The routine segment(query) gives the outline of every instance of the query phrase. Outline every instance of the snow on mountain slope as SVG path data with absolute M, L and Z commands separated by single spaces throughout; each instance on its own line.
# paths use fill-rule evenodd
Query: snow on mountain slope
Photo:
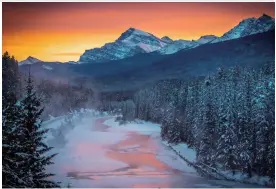
M 105 62 L 113 60 L 117 60 L 122 59 L 133 56 L 137 54 L 154 52 L 155 51 L 161 54 L 172 54 L 178 52 L 179 50 L 186 49 L 194 48 L 207 43 L 215 43 L 238 38 L 246 36 L 264 32 L 275 29 L 275 19 L 265 14 L 264 13 L 261 17 L 257 18 L 249 18 L 242 21 L 236 26 L 229 31 L 225 33 L 222 37 L 217 37 L 213 35 L 208 35 L 202 36 L 196 40 L 173 40 L 166 36 L 162 37 L 161 39 L 147 32 L 134 28 L 130 28 L 123 33 L 121 35 L 118 39 L 113 42 L 107 43 L 103 47 L 87 50 L 82 54 L 77 62 L 72 61 L 66 62 L 71 64 L 94 63 Z M 25 60 L 20 62 L 19 65 L 30 64 L 36 63 L 41 61 L 33 57 L 29 57 Z
M 258 18 L 250 18 L 242 20 L 240 23 L 229 31 L 224 34 L 223 35 L 223 36 L 212 41 L 211 43 L 214 43 L 229 40 L 247 36 L 250 35 L 258 33 L 262 33 L 270 30 L 275 29 L 275 20 L 271 17 L 265 14 Z
M 189 48 L 193 48 L 199 46 L 200 44 L 195 41 L 181 40 L 176 40 L 174 41 L 170 44 L 166 46 L 158 51 L 161 54 L 172 54 L 178 52 L 180 50 Z
M 197 40 L 188 41 L 186 40 L 178 40 L 174 41 L 170 44 L 159 50 L 160 54 L 171 54 L 175 53 L 180 50 L 185 49 L 194 48 L 207 43 L 215 43 L 228 40 L 239 38 L 258 33 L 262 33 L 271 30 L 275 28 L 275 20 L 271 17 L 265 14 L 258 18 L 249 18 L 242 21 L 236 26 L 232 29 L 224 34 L 222 37 L 218 37 L 213 35 L 206 35 L 201 37 Z
M 167 36 L 165 36 L 160 39 L 168 43 L 172 43 L 174 41 L 172 39 Z
M 135 55 L 135 54 L 152 52 L 160 49 L 169 43 L 164 40 L 160 39 L 152 34 L 134 28 L 130 28 L 122 34 L 115 42 L 108 43 L 100 48 L 96 48 L 85 51 L 80 57 L 79 62 L 102 62 L 112 60 L 116 60 L 121 59 Z
M 217 36 L 213 35 L 203 35 L 205 36 L 201 36 L 198 40 L 195 41 L 200 44 L 205 44 L 210 42 L 218 38 Z
M 27 59 L 20 62 L 19 61 L 19 65 L 29 64 L 33 64 L 38 62 L 42 62 L 42 61 L 38 59 L 31 56 L 30 55 Z
M 158 51 L 159 53 L 164 54 L 172 54 L 178 52 L 179 50 L 186 49 L 194 48 L 200 46 L 200 45 L 208 43 L 216 39 L 217 37 L 218 36 L 210 35 L 204 35 L 206 36 L 202 36 L 197 40 L 177 40 L 173 41 L 172 39 L 171 43 L 166 46 Z

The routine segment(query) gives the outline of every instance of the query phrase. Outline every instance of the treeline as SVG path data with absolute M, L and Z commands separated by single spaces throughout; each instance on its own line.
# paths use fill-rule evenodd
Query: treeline
M 2 57 L 2 65 L 3 63 L 2 72 L 2 103 L 2 172 L 2 187 L 16 188 L 23 187 L 33 188 L 58 187 L 58 184 L 49 180 L 49 178 L 55 174 L 45 172 L 47 165 L 52 164 L 52 158 L 57 154 L 51 154 L 50 150 L 52 149 L 43 140 L 48 130 L 41 128 L 41 121 L 40 117 L 43 111 L 43 109 L 40 104 L 40 100 L 37 96 L 33 86 L 32 80 L 29 74 L 23 97 L 20 100 L 18 99 L 19 83 L 18 67 L 17 62 L 14 57 L 10 57 L 6 52 Z
M 160 81 L 155 86 L 138 91 L 132 99 L 119 103 L 118 107 L 122 110 L 122 121 L 130 121 L 136 118 L 159 123 L 162 125 L 161 135 L 163 139 L 175 144 L 182 142 L 186 143 L 197 151 L 197 155 L 196 162 L 216 169 L 232 171 L 234 175 L 236 171 L 246 172 L 250 178 L 253 174 L 268 176 L 274 181 L 275 169 L 275 139 L 275 124 L 274 120 L 275 110 L 274 104 L 275 100 L 274 87 L 274 63 L 267 63 L 261 70 L 246 69 L 237 67 L 227 70 L 220 68 L 216 74 L 206 77 L 199 78 L 188 81 L 178 80 L 177 79 Z

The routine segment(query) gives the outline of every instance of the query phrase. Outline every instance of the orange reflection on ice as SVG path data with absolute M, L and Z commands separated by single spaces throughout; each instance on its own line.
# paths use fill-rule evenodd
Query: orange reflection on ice
M 166 183 L 162 183 L 154 184 L 147 183 L 143 184 L 135 184 L 131 186 L 134 188 L 169 188 L 170 186 L 170 185 Z
M 86 142 L 84 142 L 76 144 L 75 148 L 73 148 L 74 152 L 72 153 L 76 154 L 76 156 L 88 157 L 92 157 L 98 154 L 104 153 L 103 152 L 103 148 L 105 147 L 101 144 L 90 143 Z
M 133 168 L 144 167 L 148 167 L 152 168 L 157 171 L 171 171 L 175 172 L 175 170 L 173 170 L 165 164 L 158 159 L 157 160 L 156 155 L 157 154 L 153 153 L 157 151 L 157 145 L 153 139 L 149 136 L 145 135 L 142 135 L 136 132 L 131 132 L 126 139 L 114 145 L 110 146 L 111 151 L 106 154 L 106 156 L 110 158 L 128 164 L 133 170 Z M 161 176 L 165 174 L 159 174 Z

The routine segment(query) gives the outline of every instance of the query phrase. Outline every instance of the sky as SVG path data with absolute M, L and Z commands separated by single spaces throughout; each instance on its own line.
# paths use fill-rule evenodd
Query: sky
M 259 17 L 264 13 L 269 15 L 275 18 L 275 7 L 274 2 L 267 3 L 263 2 L 259 3 L 243 3 L 239 2 L 231 3 L 189 3 L 185 2 L 179 3 L 137 3 L 133 2 L 123 3 L 97 3 L 93 2 L 83 3 L 68 2 L 61 3 L 55 2 L 39 3 L 23 2 L 19 3 L 13 2 L 2 3 L 2 25 L 3 31 L 2 53 L 6 51 L 15 56 L 18 61 L 22 61 L 30 55 L 44 61 L 77 61 L 79 57 L 85 50 L 103 46 L 106 43 L 114 41 L 128 28 L 133 27 L 153 34 L 158 37 L 168 36 L 173 39 L 187 39 L 185 40 L 197 39 L 201 36 L 211 34 L 220 36 L 235 26 L 243 19 L 251 17 Z

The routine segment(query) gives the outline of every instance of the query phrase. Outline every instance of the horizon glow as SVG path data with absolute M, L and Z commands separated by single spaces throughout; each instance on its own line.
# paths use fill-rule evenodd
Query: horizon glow
M 2 53 L 7 51 L 19 61 L 26 59 L 29 55 L 44 61 L 77 61 L 79 57 L 85 50 L 103 46 L 106 43 L 115 41 L 127 28 L 133 27 L 153 34 L 158 37 L 168 36 L 173 39 L 184 39 L 188 40 L 197 39 L 204 35 L 215 35 L 220 36 L 238 24 L 241 20 L 251 17 L 259 17 L 264 13 L 269 15 L 275 17 L 275 2 L 245 3 L 240 2 L 230 3 L 151 3 L 120 2 L 108 3 L 91 2 L 87 3 L 60 3 L 56 2 L 48 3 L 28 3 L 30 2 L 18 3 L 6 2 L 2 4 L 3 6 L 3 36 Z

